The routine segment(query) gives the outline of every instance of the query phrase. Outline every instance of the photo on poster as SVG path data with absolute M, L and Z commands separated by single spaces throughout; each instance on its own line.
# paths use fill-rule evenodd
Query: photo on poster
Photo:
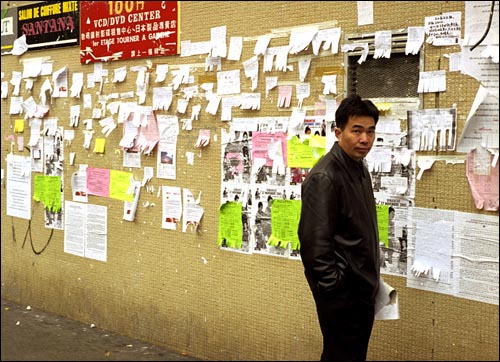
M 276 186 L 285 186 L 287 178 L 287 138 L 285 132 L 254 132 L 252 140 L 252 174 L 251 183 L 264 183 Z
M 269 245 L 269 239 L 272 233 L 271 220 L 272 202 L 276 199 L 283 199 L 284 187 L 278 187 L 266 185 L 252 185 L 250 188 L 250 192 L 252 196 L 252 202 L 250 223 L 253 239 L 255 240 L 253 253 L 269 255 L 273 256 L 288 257 L 288 248 L 285 248 Z
M 64 147 L 63 136 L 64 132 L 62 127 L 57 127 L 57 118 L 51 118 L 44 121 L 44 128 L 49 130 L 47 135 L 43 137 L 44 165 L 44 175 L 49 176 L 60 176 L 61 180 L 61 209 L 56 211 L 45 208 L 45 227 L 55 229 L 62 230 L 64 221 Z
M 242 239 L 241 248 L 235 248 L 225 245 L 225 243 L 221 243 L 221 249 L 226 250 L 247 253 L 251 253 L 250 240 L 251 242 L 250 232 L 250 210 L 252 202 L 249 192 L 249 185 L 244 183 L 222 182 L 220 204 L 222 205 L 228 202 L 236 202 L 242 205 L 241 221 L 242 233 Z
M 223 129 L 222 132 L 222 138 L 223 142 L 222 147 L 222 182 L 232 182 L 249 183 L 250 179 L 252 161 L 251 158 L 251 142 L 252 132 L 229 131 L 229 133 Z

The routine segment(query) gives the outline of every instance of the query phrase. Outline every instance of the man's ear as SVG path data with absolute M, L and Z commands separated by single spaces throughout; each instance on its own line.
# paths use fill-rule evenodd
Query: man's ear
M 334 130 L 335 135 L 337 139 L 338 139 L 342 132 L 340 128 L 336 127 Z

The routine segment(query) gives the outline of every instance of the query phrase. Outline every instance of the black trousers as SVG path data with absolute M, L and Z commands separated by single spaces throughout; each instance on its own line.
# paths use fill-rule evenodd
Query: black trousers
M 333 295 L 314 295 L 319 322 L 323 338 L 323 351 L 321 357 L 321 361 L 336 361 L 341 362 L 358 361 L 365 361 L 374 320 L 374 306 L 343 296 L 333 293 Z

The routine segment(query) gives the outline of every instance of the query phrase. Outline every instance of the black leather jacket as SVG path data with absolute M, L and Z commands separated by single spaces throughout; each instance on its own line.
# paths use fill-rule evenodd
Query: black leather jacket
M 336 142 L 331 150 L 320 159 L 307 176 L 301 186 L 302 208 L 298 231 L 301 255 L 306 277 L 313 294 L 338 296 L 347 299 L 354 298 L 370 304 L 374 303 L 379 281 L 380 271 L 378 230 L 376 209 L 370 175 L 365 165 L 351 159 Z

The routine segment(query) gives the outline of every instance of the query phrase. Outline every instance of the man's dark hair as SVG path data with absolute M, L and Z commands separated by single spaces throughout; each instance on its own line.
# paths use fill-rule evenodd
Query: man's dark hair
M 353 94 L 342 100 L 340 104 L 335 113 L 335 118 L 336 126 L 343 131 L 348 122 L 349 117 L 356 116 L 365 116 L 372 117 L 377 125 L 379 115 L 379 111 L 376 107 L 371 101 L 366 99 L 364 101 L 358 94 Z

